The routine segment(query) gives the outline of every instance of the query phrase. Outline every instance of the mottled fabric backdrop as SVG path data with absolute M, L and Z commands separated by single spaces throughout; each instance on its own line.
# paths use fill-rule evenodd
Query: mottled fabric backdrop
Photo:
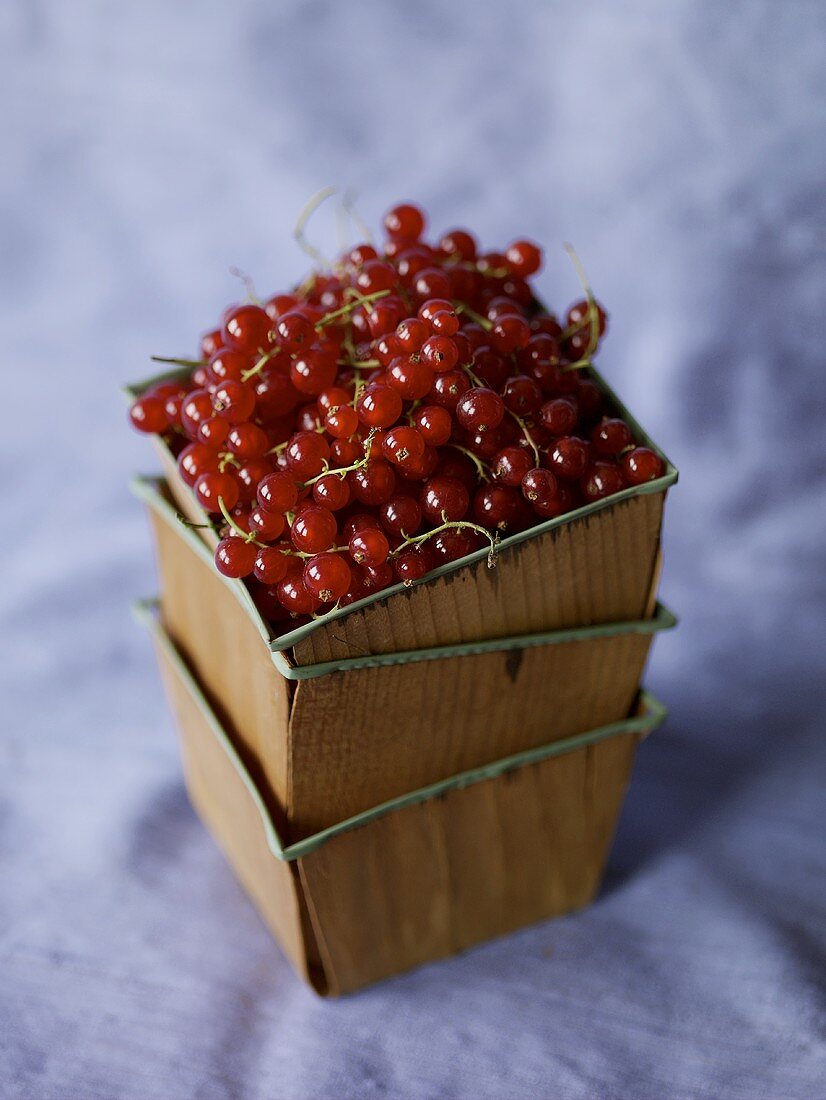
M 0 10 L 0 310 L 2 314 L 2 723 L 0 738 L 0 1093 L 4 1098 L 302 1100 L 318 1098 L 714 1098 L 822 1098 L 826 1093 L 824 1038 L 824 494 L 826 4 L 802 0 L 731 2 L 380 3 L 7 0 Z M 305 271 L 290 231 L 305 200 L 328 182 L 354 186 L 370 222 L 399 198 L 424 202 L 437 229 L 469 223 L 490 248 L 524 233 L 548 244 L 541 293 L 563 309 L 579 290 L 561 245 L 573 240 L 612 319 L 600 367 L 682 471 L 667 505 L 663 594 L 683 623 L 656 643 L 647 682 L 672 708 L 667 725 L 643 746 L 601 897 L 587 912 L 533 928 L 335 1003 L 321 1001 L 296 980 L 186 801 L 173 731 L 147 638 L 129 621 L 129 601 L 156 588 L 145 516 L 125 488 L 130 473 L 154 468 L 149 444 L 128 430 L 119 385 L 147 374 L 149 353 L 192 354 L 199 334 L 239 292 L 233 263 L 270 293 Z M 335 246 L 335 219 L 322 215 L 313 233 Z

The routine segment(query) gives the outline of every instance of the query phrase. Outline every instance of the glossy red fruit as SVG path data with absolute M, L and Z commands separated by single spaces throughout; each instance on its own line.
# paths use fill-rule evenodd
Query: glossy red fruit
M 466 373 L 462 370 L 455 370 L 436 375 L 430 392 L 426 395 L 428 403 L 440 406 L 452 412 L 456 409 L 458 402 L 462 396 L 469 391 L 471 385 Z
M 303 573 L 304 586 L 322 603 L 334 603 L 348 591 L 351 580 L 350 569 L 342 554 L 330 553 L 320 553 L 307 561 Z
M 375 427 L 388 428 L 398 420 L 402 410 L 402 398 L 400 393 L 393 387 L 387 385 L 378 384 L 368 386 L 361 395 L 356 405 L 356 410 L 360 421 L 368 427 Z
M 578 422 L 579 412 L 576 402 L 570 398 L 558 398 L 544 403 L 539 412 L 539 421 L 553 436 L 564 436 L 570 434 L 575 428 Z
M 442 373 L 453 369 L 458 364 L 458 351 L 455 343 L 449 336 L 431 335 L 424 343 L 421 348 L 421 358 L 430 365 L 435 372 Z
M 194 484 L 194 493 L 198 502 L 205 511 L 212 514 L 217 514 L 221 512 L 220 503 L 222 501 L 227 510 L 233 509 L 238 502 L 240 494 L 239 484 L 229 473 L 211 472 L 201 473 Z
M 457 479 L 436 475 L 428 480 L 423 488 L 420 500 L 423 513 L 428 521 L 437 526 L 446 521 L 456 521 L 464 518 L 468 510 L 470 502 L 469 494 L 464 484 Z
M 503 354 L 509 354 L 525 347 L 531 338 L 530 328 L 525 318 L 516 314 L 508 314 L 500 317 L 494 325 L 490 333 L 491 347 Z
M 540 405 L 542 400 L 542 394 L 538 384 L 534 379 L 524 375 L 517 375 L 508 379 L 504 386 L 501 396 L 507 409 L 524 418 L 534 413 Z
M 230 379 L 219 384 L 212 395 L 212 408 L 215 414 L 227 420 L 231 423 L 239 423 L 250 419 L 255 411 L 256 395 L 254 385 Z
M 236 349 L 220 347 L 210 359 L 207 370 L 210 381 L 217 384 L 221 382 L 230 380 L 241 381 L 244 373 L 253 366 L 253 357 Z
M 265 431 L 257 425 L 251 422 L 244 422 L 232 426 L 227 435 L 226 442 L 230 451 L 242 458 L 258 458 L 263 456 L 269 448 L 269 440 Z M 204 427 L 203 423 L 200 427 Z
M 268 511 L 280 514 L 293 510 L 298 500 L 298 487 L 292 475 L 286 472 L 277 471 L 268 475 L 257 486 L 257 497 L 261 506 Z
M 664 472 L 664 464 L 658 455 L 652 450 L 646 447 L 637 447 L 622 456 L 620 465 L 625 481 L 630 485 L 639 485 L 656 479 L 662 476 Z
M 447 443 L 450 439 L 453 425 L 453 420 L 448 410 L 437 405 L 424 405 L 415 410 L 413 414 L 413 422 L 426 443 L 434 447 L 438 447 Z
M 347 506 L 351 499 L 351 492 L 349 484 L 346 478 L 334 473 L 330 473 L 321 478 L 313 485 L 312 494 L 316 503 L 332 511 L 338 511 Z
M 441 268 L 431 267 L 422 270 L 416 276 L 412 288 L 414 297 L 421 303 L 433 298 L 447 299 L 451 292 L 451 284 L 448 276 Z
M 287 576 L 289 559 L 281 548 L 273 547 L 262 547 L 258 548 L 253 568 L 253 573 L 256 579 L 265 585 L 276 585 Z
M 427 542 L 406 548 L 398 553 L 393 560 L 393 567 L 396 578 L 407 586 L 424 577 L 434 566 L 434 561 Z
M 420 505 L 414 497 L 401 493 L 397 493 L 381 506 L 379 514 L 382 526 L 387 533 L 396 538 L 406 538 L 415 535 L 421 526 L 422 518 L 422 513 Z
M 419 351 L 430 335 L 430 327 L 426 322 L 418 318 L 408 318 L 400 323 L 396 329 L 395 338 L 399 348 L 404 353 L 411 354 Z
M 589 329 L 592 322 L 591 306 L 587 300 L 583 299 L 573 304 L 567 313 L 567 321 L 568 327 L 576 326 L 583 329 Z M 600 336 L 604 335 L 607 325 L 607 316 L 602 306 L 595 299 L 592 306 L 596 313 L 598 326 L 598 332 Z
M 361 565 L 373 567 L 381 565 L 387 559 L 390 547 L 385 534 L 380 530 L 372 528 L 363 528 L 356 531 L 351 537 L 348 545 L 350 555 L 354 561 Z
M 439 243 L 440 250 L 449 258 L 455 257 L 467 261 L 474 260 L 477 253 L 477 247 L 475 239 L 466 229 L 453 229 L 444 234 Z
M 425 446 L 425 441 L 422 435 L 414 426 L 399 425 L 390 429 L 384 437 L 381 444 L 381 451 L 385 459 L 395 464 L 402 464 L 420 458 L 424 452 Z
M 347 439 L 354 435 L 359 425 L 358 415 L 354 407 L 348 404 L 344 404 L 333 408 L 326 412 L 324 422 L 325 428 L 329 435 L 337 439 Z
M 434 369 L 430 364 L 413 356 L 400 356 L 393 360 L 388 371 L 388 384 L 398 392 L 403 399 L 411 401 L 422 399 L 429 392 L 434 381 Z
M 582 492 L 588 501 L 594 501 L 602 499 L 620 491 L 624 486 L 622 475 L 617 467 L 613 463 L 597 460 L 586 472 L 581 482 Z
M 459 317 L 454 310 L 448 311 L 442 310 L 433 314 L 430 320 L 430 327 L 435 335 L 446 337 L 453 337 L 459 333 L 460 325 Z M 455 340 L 453 346 L 456 347 Z
M 316 347 L 312 347 L 292 359 L 290 367 L 290 380 L 294 388 L 301 393 L 311 396 L 316 396 L 334 384 L 338 368 L 335 355 Z
M 249 353 L 255 353 L 259 350 L 265 350 L 270 344 L 269 336 L 273 322 L 262 307 L 252 304 L 245 304 L 235 308 L 225 316 L 222 328 L 222 335 L 225 345 L 229 348 Z
M 499 483 L 513 487 L 519 487 L 525 475 L 533 468 L 534 462 L 532 453 L 526 448 L 518 446 L 509 446 L 498 452 L 494 457 L 491 463 L 491 475 Z
M 282 513 L 270 511 L 264 508 L 259 504 L 255 504 L 249 513 L 249 524 L 250 530 L 260 541 L 271 542 L 281 537 L 285 529 L 286 523 L 285 517 Z
M 196 389 L 189 394 L 183 403 L 181 409 L 181 424 L 185 433 L 193 440 L 197 437 L 198 428 L 201 422 L 213 416 L 212 396 L 206 389 Z
M 196 434 L 197 441 L 212 449 L 218 449 L 225 443 L 232 427 L 228 420 L 214 416 L 201 421 L 198 426 Z
M 488 545 L 487 540 L 479 533 L 470 528 L 449 528 L 428 540 L 435 565 L 439 565 L 458 560 Z
M 215 551 L 215 561 L 217 569 L 225 576 L 237 579 L 245 577 L 252 573 L 257 554 L 257 549 L 254 544 L 234 535 L 220 539 Z
M 311 431 L 300 431 L 293 434 L 285 451 L 285 455 L 290 473 L 298 480 L 304 481 L 320 473 L 329 460 L 330 454 L 329 444 L 322 434 Z
M 511 243 L 508 247 L 505 254 L 505 260 L 508 267 L 515 275 L 525 278 L 535 274 L 542 266 L 542 251 L 536 244 L 527 240 L 519 240 Z
M 366 262 L 361 268 L 356 279 L 356 285 L 361 292 L 366 295 L 395 289 L 397 285 L 397 274 L 394 268 L 388 263 L 378 260 L 372 260 Z
M 484 388 L 475 388 L 469 390 L 461 396 L 456 406 L 456 417 L 462 427 L 471 432 L 487 432 L 493 430 L 501 423 L 505 413 L 505 407 L 501 397 L 492 390 Z
M 601 456 L 615 456 L 633 444 L 633 436 L 631 430 L 623 420 L 616 418 L 604 418 L 593 430 L 591 434 L 591 440 L 595 453 Z
M 219 348 L 223 346 L 222 334 L 220 329 L 214 329 L 204 334 L 201 339 L 200 350 L 202 358 L 209 359 Z
M 579 480 L 584 474 L 590 458 L 590 448 L 587 442 L 575 436 L 567 436 L 558 439 L 548 452 L 548 460 L 550 468 L 557 476 L 569 481 Z
M 521 482 L 521 490 L 524 497 L 533 505 L 548 505 L 558 497 L 558 482 L 552 471 L 542 468 L 533 468 L 526 472 Z
M 382 459 L 372 459 L 365 465 L 351 474 L 351 487 L 353 495 L 361 503 L 374 506 L 386 503 L 393 495 L 396 484 L 396 479 L 391 465 Z
M 134 401 L 129 410 L 129 416 L 133 427 L 142 432 L 150 434 L 160 434 L 168 429 L 169 423 L 163 398 L 149 394 L 141 397 Z
M 416 205 L 404 203 L 393 207 L 385 214 L 384 223 L 387 234 L 392 238 L 400 238 L 406 240 L 418 240 L 424 231 L 425 223 L 425 216 L 422 210 Z
M 177 462 L 178 470 L 183 481 L 190 487 L 194 486 L 195 482 L 200 475 L 207 472 L 218 472 L 220 461 L 218 452 L 200 443 L 191 443 L 180 452 Z
M 275 329 L 278 342 L 285 351 L 292 352 L 297 352 L 311 345 L 316 337 L 316 330 L 314 324 L 304 313 L 297 310 L 293 310 L 285 313 L 277 320 Z
M 277 585 L 275 591 L 278 599 L 282 606 L 293 616 L 303 616 L 312 614 L 318 605 L 318 601 L 305 585 L 302 575 L 292 577 L 289 574 Z
M 508 534 L 522 530 L 532 522 L 531 509 L 518 489 L 499 484 L 490 484 L 479 489 L 474 497 L 473 506 L 473 513 L 475 521 L 490 530 L 497 530 L 504 534 Z
M 295 549 L 306 553 L 317 554 L 327 550 L 334 545 L 337 532 L 336 519 L 329 510 L 315 504 L 305 506 L 296 516 L 291 527 L 291 540 Z

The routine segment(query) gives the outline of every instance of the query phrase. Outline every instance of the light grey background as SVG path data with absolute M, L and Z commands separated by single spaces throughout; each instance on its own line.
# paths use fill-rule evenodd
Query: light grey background
M 24 1098 L 293 1098 L 344 1097 L 811 1098 L 824 1096 L 823 692 L 824 534 L 824 148 L 826 7 L 820 2 L 715 2 L 315 3 L 7 0 L 0 10 L 0 323 L 2 327 L 2 726 L 0 746 L 0 1095 Z M 424 202 L 437 229 L 467 223 L 492 247 L 525 233 L 549 245 L 540 292 L 561 309 L 578 291 L 560 244 L 573 240 L 612 319 L 601 368 L 682 471 L 667 508 L 664 598 L 683 617 L 680 630 L 657 641 L 647 681 L 673 708 L 669 723 L 643 749 L 602 897 L 587 913 L 538 927 L 337 1003 L 322 1003 L 295 980 L 185 801 L 174 738 L 147 639 L 128 620 L 128 601 L 155 588 L 145 519 L 124 488 L 130 472 L 153 467 L 148 443 L 128 431 L 118 386 L 149 372 L 149 353 L 186 354 L 239 288 L 227 269 L 237 263 L 268 293 L 295 280 L 305 266 L 289 235 L 306 198 L 328 182 L 354 186 L 372 223 L 397 198 Z M 334 221 L 320 217 L 315 234 L 335 241 Z

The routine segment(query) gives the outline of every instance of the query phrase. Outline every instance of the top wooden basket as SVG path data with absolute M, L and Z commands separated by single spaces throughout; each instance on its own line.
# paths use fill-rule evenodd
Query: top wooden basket
M 679 477 L 676 469 L 592 367 L 587 371 L 616 411 L 630 426 L 637 440 L 656 451 L 665 464 L 665 474 L 656 480 L 623 491 L 503 539 L 499 544 L 495 567 L 489 568 L 486 548 L 438 568 L 410 587 L 397 584 L 269 640 L 273 650 L 291 650 L 294 664 L 302 665 L 591 625 L 641 619 L 650 614 L 658 577 L 660 532 L 666 491 Z M 204 514 L 178 473 L 175 458 L 162 438 L 155 440 L 174 501 L 186 519 L 203 524 Z M 187 371 L 178 369 L 127 387 L 127 394 L 133 398 L 160 381 L 183 376 Z M 215 536 L 208 532 L 205 540 L 214 544 Z

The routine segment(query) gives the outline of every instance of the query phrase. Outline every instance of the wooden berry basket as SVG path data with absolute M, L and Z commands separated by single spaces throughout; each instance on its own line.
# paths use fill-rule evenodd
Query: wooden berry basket
M 662 722 L 665 709 L 645 692 L 627 719 L 515 754 L 392 799 L 285 847 L 254 780 L 195 677 L 151 610 L 144 606 L 137 613 L 152 631 L 165 684 L 178 721 L 185 775 L 191 800 L 297 971 L 321 994 L 339 995 L 529 924 L 588 904 L 598 888 L 639 740 Z
M 674 625 L 675 619 L 663 606 L 645 620 L 560 631 L 298 666 L 283 651 L 273 650 L 274 641 L 243 584 L 221 576 L 214 567 L 211 552 L 195 532 L 181 524 L 161 483 L 139 478 L 133 488 L 147 504 L 156 542 L 161 582 L 163 623 L 236 734 L 241 752 L 289 839 L 300 839 L 395 796 L 474 767 L 625 718 L 636 696 L 653 634 Z
M 660 533 L 666 490 L 677 481 L 678 472 L 592 367 L 588 372 L 617 412 L 630 426 L 637 440 L 654 450 L 665 463 L 665 475 L 503 539 L 498 547 L 496 568 L 487 568 L 487 549 L 436 569 L 410 588 L 397 584 L 274 639 L 278 650 L 290 650 L 294 665 L 336 661 L 358 655 L 381 654 L 606 623 L 639 620 L 645 616 L 658 575 Z M 169 488 L 181 513 L 195 523 L 204 523 L 205 516 L 178 473 L 174 457 L 162 439 L 155 437 Z M 180 377 L 188 372 L 179 369 L 126 388 L 133 398 L 163 379 Z M 214 546 L 216 540 L 209 533 L 205 539 Z

